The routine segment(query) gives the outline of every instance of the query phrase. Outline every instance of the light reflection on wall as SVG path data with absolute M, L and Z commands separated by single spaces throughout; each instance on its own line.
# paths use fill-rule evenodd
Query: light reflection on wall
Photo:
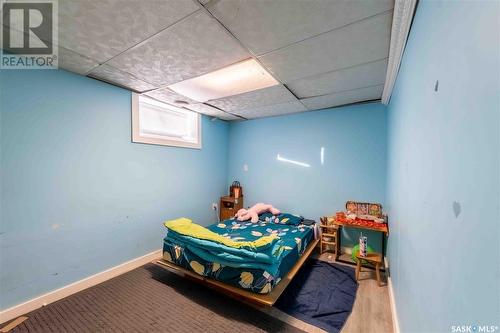
M 292 164 L 300 166 L 309 168 L 310 166 L 309 164 L 302 162 L 285 158 L 281 157 L 279 153 L 278 153 L 276 158 L 278 159 L 276 160 L 283 162 Z

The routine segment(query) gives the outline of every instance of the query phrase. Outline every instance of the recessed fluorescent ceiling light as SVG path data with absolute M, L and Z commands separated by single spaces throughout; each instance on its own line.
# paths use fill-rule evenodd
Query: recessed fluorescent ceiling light
M 209 73 L 168 86 L 172 90 L 180 94 L 201 102 L 205 102 L 211 100 L 239 94 L 264 88 L 279 84 L 255 59 L 250 59 Z

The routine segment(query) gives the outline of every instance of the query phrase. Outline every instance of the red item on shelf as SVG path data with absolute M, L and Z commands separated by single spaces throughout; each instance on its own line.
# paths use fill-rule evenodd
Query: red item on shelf
M 378 223 L 371 220 L 360 219 L 360 218 L 351 219 L 339 217 L 336 217 L 336 219 L 344 224 L 347 224 L 359 226 L 372 228 L 379 229 L 385 229 L 387 225 L 384 223 Z

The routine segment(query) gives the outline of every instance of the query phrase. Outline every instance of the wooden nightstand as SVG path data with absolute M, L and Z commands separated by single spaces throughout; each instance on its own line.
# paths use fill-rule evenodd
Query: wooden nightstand
M 236 198 L 229 196 L 225 196 L 220 198 L 220 220 L 223 221 L 231 218 L 235 216 L 236 212 L 240 209 L 243 208 L 243 197 Z

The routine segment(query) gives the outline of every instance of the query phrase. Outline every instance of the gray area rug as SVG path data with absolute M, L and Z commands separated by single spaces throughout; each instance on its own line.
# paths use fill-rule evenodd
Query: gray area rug
M 303 332 L 298 329 L 277 319 L 190 280 L 180 277 L 153 264 L 149 264 L 85 290 L 27 314 L 29 318 L 11 331 L 12 333 L 29 332 L 188 332 Z

